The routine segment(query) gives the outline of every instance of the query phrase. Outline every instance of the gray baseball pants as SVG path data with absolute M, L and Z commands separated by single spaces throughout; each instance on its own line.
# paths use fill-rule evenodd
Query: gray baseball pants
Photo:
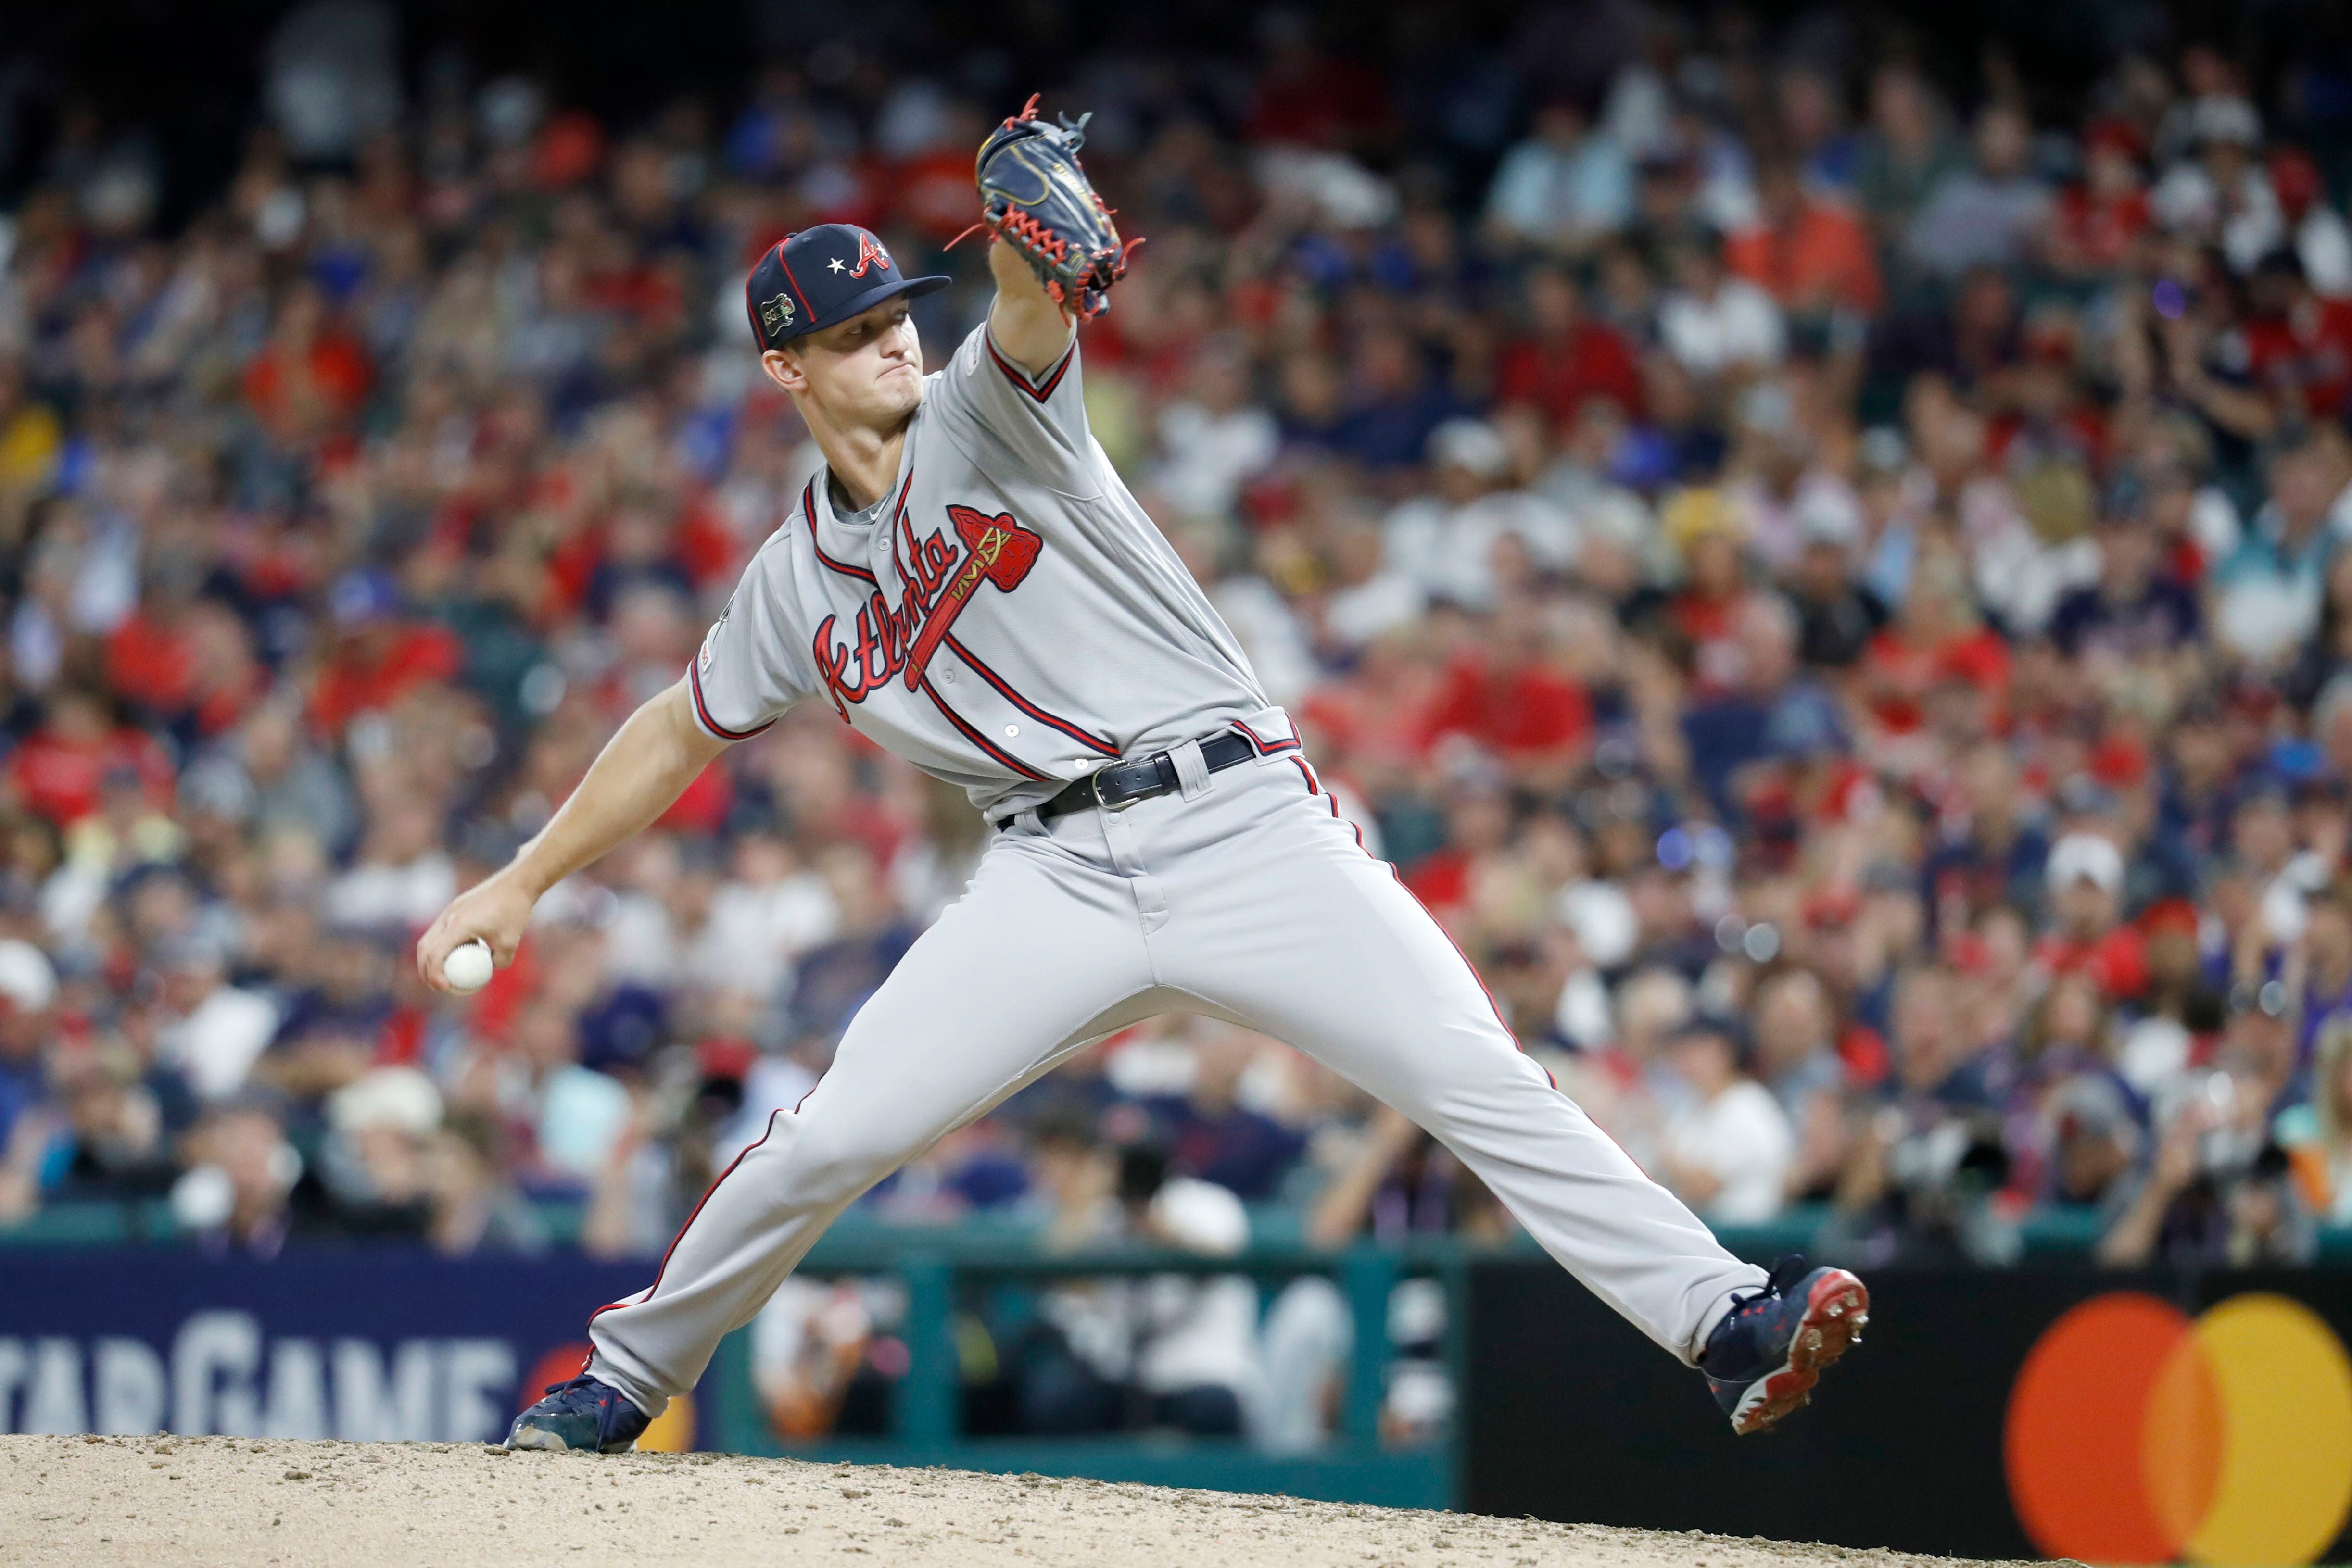
M 1735 1292 L 1758 1290 L 1766 1274 L 1729 1254 L 1675 1197 L 1654 1182 L 1518 1049 L 1469 963 L 1389 867 L 1368 855 L 1294 749 L 1208 775 L 1193 744 L 1176 749 L 1183 792 L 1043 822 L 1026 813 L 988 845 L 968 892 L 923 935 L 848 1028 L 834 1063 L 799 1108 L 780 1113 L 703 1198 L 646 1290 L 593 1316 L 591 1371 L 653 1413 L 697 1383 L 723 1335 L 751 1320 L 833 1219 L 885 1176 L 1102 1036 L 1161 1012 L 1207 1013 L 1287 1041 L 1426 1127 L 1483 1180 L 1552 1258 L 1661 1346 L 1690 1364 Z

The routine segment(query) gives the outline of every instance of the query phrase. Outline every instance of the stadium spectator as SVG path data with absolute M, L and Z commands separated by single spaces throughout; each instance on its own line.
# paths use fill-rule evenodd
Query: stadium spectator
M 2308 1103 L 2279 1118 L 2278 1136 L 2289 1157 L 2300 1196 L 2323 1222 L 2341 1225 L 2352 1212 L 2352 1024 L 2339 1017 L 2319 1032 L 2313 1071 L 2313 1089 Z
M 1496 364 L 1496 398 L 1499 402 L 1528 402 L 1541 409 L 1556 429 L 1565 431 L 1595 398 L 1612 402 L 1621 416 L 1638 417 L 1643 409 L 1641 375 L 1633 350 L 1620 331 L 1586 313 L 1575 278 L 1560 267 L 1530 268 L 1522 286 L 1527 307 L 1526 332 L 1505 345 Z
M 1730 236 L 1725 250 L 1728 270 L 1768 291 L 1784 312 L 1801 319 L 1823 320 L 1833 311 L 1846 312 L 1857 324 L 1881 308 L 1883 290 L 1874 250 L 1861 222 L 1840 204 L 1807 193 L 1800 168 L 1794 162 L 1776 160 L 1758 172 L 1759 223 Z
M 1906 226 L 1904 243 L 1908 264 L 1932 276 L 1950 280 L 1976 266 L 2011 268 L 2024 264 L 2040 246 L 2052 206 L 2049 190 L 2029 169 L 2032 127 L 2023 113 L 2010 105 L 1994 104 L 1979 114 L 1971 137 L 1971 166 L 1948 172 L 1927 189 Z
M 171 1200 L 176 1220 L 207 1251 L 242 1250 L 268 1257 L 281 1249 L 299 1222 L 307 1231 L 318 1228 L 319 1206 L 302 1157 L 286 1138 L 283 1123 L 268 1098 L 257 1094 L 232 1100 L 210 1111 L 188 1134 L 189 1166 L 172 1190 Z M 293 1197 L 300 1186 L 305 1199 L 299 1210 Z
M 1055 1291 L 1040 1307 L 1055 1338 L 1028 1348 L 1021 1397 L 1024 1430 L 1055 1433 L 1114 1430 L 1128 1426 L 1171 1427 L 1197 1436 L 1239 1434 L 1243 1392 L 1254 1379 L 1257 1312 L 1255 1289 L 1245 1277 L 1160 1275 L 1139 1280 L 1085 1283 Z M 1065 1173 L 1052 1183 L 1058 1205 L 1052 1235 L 1067 1249 L 1136 1241 L 1213 1256 L 1241 1252 L 1249 1240 L 1247 1211 L 1229 1190 L 1195 1178 L 1171 1175 L 1167 1153 L 1146 1142 L 1110 1151 L 1093 1146 L 1089 1131 L 1063 1129 Z
M 1778 1103 L 1793 1136 L 1793 1153 L 1783 1185 L 1790 1202 L 1827 1196 L 1847 1157 L 1846 1069 L 1836 1052 L 1829 996 L 1818 978 L 1806 969 L 1790 969 L 1769 977 L 1759 988 L 1753 1025 L 1756 1075 Z
M 1771 1092 L 1748 1076 L 1745 1032 L 1734 1022 L 1701 1015 L 1678 1030 L 1672 1047 L 1673 1066 L 1689 1090 L 1690 1103 L 1665 1128 L 1661 1176 L 1702 1215 L 1722 1224 L 1755 1223 L 1773 1217 L 1785 1201 L 1796 1155 L 1796 1141 L 1787 1115 Z
M 1863 207 L 1883 246 L 1906 233 L 1913 215 L 1947 176 L 1961 171 L 1967 152 L 1947 122 L 1947 112 L 1931 88 L 1912 66 L 1897 64 L 1882 67 L 1870 86 L 1869 127 L 1859 139 L 1857 185 Z
M 1509 150 L 1496 172 L 1487 200 L 1486 224 L 1496 236 L 1565 255 L 1586 254 L 1602 238 L 1620 230 L 1632 219 L 1634 197 L 1633 168 L 1625 152 L 1607 132 L 1594 130 L 1584 110 L 1570 100 L 1556 99 L 1538 109 L 1529 138 Z
M 1660 340 L 1682 370 L 1705 385 L 1727 376 L 1745 376 L 1773 369 L 1785 354 L 1787 333 L 1781 311 L 1769 294 L 1753 281 L 1726 272 L 1723 237 L 1714 229 L 1702 227 L 1681 235 L 1672 248 L 1672 287 L 1658 304 L 1656 326 Z

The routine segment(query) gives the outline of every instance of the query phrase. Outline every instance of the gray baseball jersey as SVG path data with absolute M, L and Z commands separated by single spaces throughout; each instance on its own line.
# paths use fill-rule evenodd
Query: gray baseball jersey
M 713 737 L 733 740 L 755 734 L 800 700 L 824 698 L 857 730 L 929 772 L 964 787 L 975 805 L 992 815 L 1041 802 L 1066 783 L 1122 757 L 1141 756 L 1261 716 L 1270 706 L 1240 646 L 1087 431 L 1077 347 L 1035 381 L 998 352 L 983 324 L 965 340 L 948 366 L 928 377 L 888 501 L 866 522 L 837 516 L 823 472 L 810 481 L 792 515 L 761 547 L 690 668 L 698 719 Z

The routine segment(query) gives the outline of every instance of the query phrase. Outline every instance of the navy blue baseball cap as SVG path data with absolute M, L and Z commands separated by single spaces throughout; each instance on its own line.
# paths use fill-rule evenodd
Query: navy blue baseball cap
M 763 352 L 805 334 L 836 325 L 898 295 L 923 295 L 949 286 L 947 276 L 905 277 L 877 237 L 864 228 L 849 224 L 828 224 L 791 235 L 763 254 L 746 280 L 747 308 L 758 346 Z

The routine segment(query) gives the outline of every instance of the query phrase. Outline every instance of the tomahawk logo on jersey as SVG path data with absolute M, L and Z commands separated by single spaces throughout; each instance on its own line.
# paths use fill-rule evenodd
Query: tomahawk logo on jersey
M 863 703 L 869 689 L 903 672 L 908 690 L 920 690 L 932 657 L 975 591 L 985 582 L 1009 594 L 1025 579 L 1042 547 L 1039 537 L 1005 514 L 991 517 L 965 506 L 950 506 L 948 514 L 964 554 L 938 530 L 918 542 L 903 514 L 893 526 L 908 540 L 898 568 L 904 588 L 898 608 L 893 611 L 877 589 L 857 613 L 855 643 L 844 643 L 835 637 L 836 617 L 827 616 L 816 630 L 813 652 L 827 690 L 838 705 Z

